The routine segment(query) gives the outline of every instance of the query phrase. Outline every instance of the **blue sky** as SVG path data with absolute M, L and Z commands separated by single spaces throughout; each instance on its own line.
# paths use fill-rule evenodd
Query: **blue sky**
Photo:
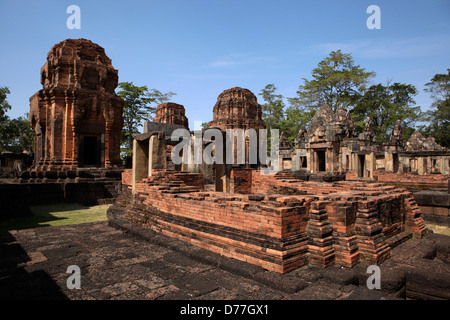
M 352 54 L 356 64 L 377 74 L 372 83 L 400 82 L 414 85 L 420 92 L 414 100 L 426 111 L 431 102 L 428 94 L 423 92 L 424 86 L 436 73 L 445 73 L 450 66 L 450 0 L 411 1 L 351 0 L 290 1 L 232 0 L 97 1 L 70 0 L 44 1 L 0 0 L 0 86 L 8 86 L 11 92 L 7 99 L 14 108 L 7 114 L 13 118 L 24 115 L 29 109 L 29 98 L 41 88 L 39 73 L 52 46 L 66 38 L 86 38 L 104 47 L 114 67 L 119 70 L 119 81 L 129 81 L 165 92 L 170 91 L 177 93 L 171 101 L 184 105 L 192 130 L 194 121 L 212 121 L 212 110 L 219 94 L 224 90 L 237 86 L 247 88 L 257 95 L 259 103 L 264 103 L 257 94 L 269 83 L 275 84 L 279 93 L 286 97 L 294 97 L 303 77 L 310 79 L 312 69 L 334 49 Z M 69 30 L 65 24 L 69 16 L 65 11 L 73 3 L 81 8 L 81 30 Z M 371 15 L 365 12 L 369 5 L 379 5 L 381 12 L 381 30 L 369 30 L 365 22 Z

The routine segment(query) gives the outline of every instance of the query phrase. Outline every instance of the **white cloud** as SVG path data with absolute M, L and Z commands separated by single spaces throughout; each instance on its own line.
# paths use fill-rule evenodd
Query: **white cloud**
M 219 57 L 215 60 L 209 63 L 209 67 L 228 67 L 238 65 L 246 65 L 260 63 L 269 61 L 274 59 L 273 57 L 263 56 L 255 56 L 248 54 L 238 54 L 232 53 L 225 56 Z
M 408 58 L 432 56 L 437 53 L 441 53 L 448 52 L 450 48 L 450 35 L 435 35 L 437 36 L 423 37 L 395 38 L 386 38 L 368 39 L 343 42 L 333 42 L 323 43 L 315 45 L 311 45 L 310 48 L 313 52 L 317 52 L 321 54 L 327 54 L 331 51 L 341 50 L 346 53 L 351 53 L 361 57 L 374 59 L 378 58 L 382 59 L 387 58 Z
M 243 63 L 242 61 L 218 60 L 210 63 L 210 66 L 213 67 L 224 67 L 231 66 Z

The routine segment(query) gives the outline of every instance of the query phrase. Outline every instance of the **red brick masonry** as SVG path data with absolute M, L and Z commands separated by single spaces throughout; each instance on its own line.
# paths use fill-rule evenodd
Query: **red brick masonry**
M 405 188 L 412 187 L 415 189 L 417 189 L 447 188 L 450 179 L 450 175 L 440 174 L 432 174 L 420 175 L 409 173 L 399 172 L 395 173 L 381 170 L 375 170 L 373 174 L 373 181 L 383 182 L 387 184 L 400 186 Z M 355 170 L 349 170 L 346 175 L 346 180 L 358 180 L 357 175 Z
M 288 174 L 264 175 L 260 171 L 244 169 L 231 172 L 230 184 L 235 193 L 202 192 L 203 180 L 202 174 L 171 171 L 155 171 L 152 176 L 136 184 L 134 204 L 125 215 L 125 219 L 217 253 L 284 274 L 308 263 L 324 267 L 334 264 L 353 268 L 359 261 L 377 265 L 389 258 L 391 248 L 412 237 L 422 238 L 428 232 L 411 193 L 403 189 L 378 183 L 369 183 L 344 181 L 331 183 L 306 182 L 297 180 Z M 130 171 L 125 171 L 122 176 L 124 185 L 129 185 L 131 178 Z

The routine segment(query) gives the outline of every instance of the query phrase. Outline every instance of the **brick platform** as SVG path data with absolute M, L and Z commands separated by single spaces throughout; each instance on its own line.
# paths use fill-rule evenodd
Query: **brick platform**
M 396 173 L 380 170 L 376 170 L 373 174 L 373 180 L 378 182 L 382 182 L 391 185 L 402 187 L 409 189 L 422 190 L 426 190 L 436 188 L 443 188 L 447 189 L 449 183 L 450 175 L 446 174 L 434 174 L 420 175 L 409 173 L 400 172 Z M 357 176 L 356 171 L 351 170 L 346 173 L 346 181 L 353 181 L 358 179 Z
M 202 175 L 175 171 L 156 171 L 148 178 L 136 183 L 133 205 L 127 209 L 124 219 L 222 255 L 244 261 L 278 273 L 286 273 L 309 263 L 323 268 L 334 264 L 346 267 L 353 267 L 359 262 L 379 264 L 388 259 L 392 248 L 412 237 L 421 238 L 428 233 L 411 193 L 403 189 L 376 183 L 349 182 L 345 181 L 330 183 L 303 182 L 286 173 L 279 173 L 275 175 L 264 175 L 259 171 L 246 169 L 230 174 L 234 181 L 239 177 L 239 184 L 235 191 L 240 190 L 241 194 L 202 191 Z M 124 173 L 124 184 L 128 176 Z

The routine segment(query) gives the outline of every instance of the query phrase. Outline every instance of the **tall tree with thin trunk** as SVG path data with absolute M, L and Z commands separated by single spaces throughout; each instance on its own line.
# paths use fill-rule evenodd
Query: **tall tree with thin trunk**
M 334 111 L 341 107 L 345 109 L 353 106 L 366 87 L 370 78 L 376 75 L 374 72 L 366 72 L 365 69 L 355 64 L 351 54 L 342 53 L 340 49 L 337 51 L 332 51 L 329 56 L 320 61 L 317 67 L 312 70 L 312 79 L 310 80 L 303 78 L 304 84 L 299 86 L 297 93 L 297 97 L 291 99 L 291 104 L 303 107 L 309 109 L 316 109 L 322 105 L 327 104 Z
M 122 132 L 122 152 L 129 157 L 132 152 L 134 135 L 139 134 L 139 128 L 143 123 L 145 121 L 150 121 L 152 120 L 158 104 L 169 101 L 172 96 L 176 95 L 174 92 L 162 93 L 154 88 L 149 90 L 147 86 L 137 86 L 132 83 L 134 82 L 121 82 L 117 87 L 121 90 L 116 93 L 124 99 L 124 103 L 123 114 L 124 124 Z
M 430 124 L 423 127 L 423 129 L 427 135 L 433 136 L 438 144 L 445 147 L 450 148 L 450 69 L 447 69 L 447 74 L 437 74 L 432 78 L 430 82 L 425 85 L 427 87 L 424 91 L 429 92 L 433 100 L 430 110 L 426 112 L 425 120 Z

